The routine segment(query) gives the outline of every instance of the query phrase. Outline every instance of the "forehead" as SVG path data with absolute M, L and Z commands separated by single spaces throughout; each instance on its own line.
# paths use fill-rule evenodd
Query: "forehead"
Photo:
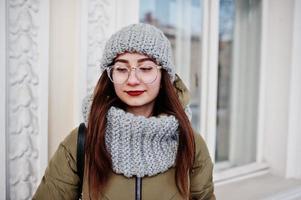
M 155 62 L 155 60 L 146 55 L 138 53 L 130 53 L 126 52 L 126 53 L 121 54 L 117 56 L 114 60 L 115 62 L 119 60 L 125 60 L 129 62 L 133 62 L 146 61 L 150 61 Z

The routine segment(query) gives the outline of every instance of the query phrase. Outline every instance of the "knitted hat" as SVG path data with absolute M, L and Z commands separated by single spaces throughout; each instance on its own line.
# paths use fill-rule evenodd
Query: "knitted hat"
M 101 61 L 101 69 L 104 70 L 110 66 L 115 58 L 120 54 L 127 52 L 144 54 L 155 60 L 160 66 L 167 71 L 169 75 L 172 82 L 174 81 L 175 77 L 175 68 L 172 59 L 172 52 L 171 45 L 169 41 L 162 31 L 152 25 L 140 23 L 130 25 L 123 28 L 111 36 L 106 43 Z

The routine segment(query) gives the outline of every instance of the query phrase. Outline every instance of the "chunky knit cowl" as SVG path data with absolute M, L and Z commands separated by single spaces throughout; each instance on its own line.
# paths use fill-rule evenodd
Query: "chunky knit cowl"
M 147 118 L 142 116 L 137 116 L 116 107 L 111 107 L 107 114 L 107 122 L 105 139 L 106 147 L 111 156 L 112 161 L 113 171 L 118 174 L 122 174 L 127 177 L 138 176 L 136 177 L 152 176 L 164 172 L 175 165 L 179 138 L 178 127 L 178 120 L 173 116 L 162 115 L 158 117 L 151 117 Z

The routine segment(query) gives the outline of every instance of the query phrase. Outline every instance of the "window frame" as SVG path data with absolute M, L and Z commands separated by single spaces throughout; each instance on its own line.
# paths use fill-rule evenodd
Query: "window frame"
M 267 1 L 262 1 L 261 37 L 262 42 L 260 49 L 260 79 L 258 107 L 258 119 L 256 154 L 256 161 L 249 164 L 237 167 L 234 167 L 220 171 L 217 171 L 226 163 L 215 163 L 216 131 L 217 105 L 218 68 L 218 44 L 219 36 L 218 38 L 219 30 L 219 0 L 203 0 L 203 25 L 202 60 L 201 83 L 200 116 L 201 114 L 200 121 L 201 133 L 205 139 L 212 159 L 215 164 L 214 177 L 214 181 L 218 184 L 222 184 L 239 179 L 248 178 L 268 173 L 269 169 L 268 165 L 264 161 L 263 157 L 264 123 L 264 109 L 265 93 L 264 89 L 265 87 L 263 79 L 266 77 L 267 71 L 263 67 L 266 61 L 263 53 L 266 52 L 266 48 L 267 16 Z
M 201 78 L 201 91 L 199 112 L 200 116 L 200 134 L 205 138 L 211 158 L 215 158 L 216 136 L 217 101 L 218 73 L 218 58 L 219 26 L 219 0 L 202 0 L 203 15 L 202 28 L 203 31 L 201 49 L 202 49 Z M 268 1 L 262 1 L 261 37 L 260 58 L 260 85 L 259 90 L 258 121 L 256 155 L 256 161 L 252 163 L 242 166 L 229 168 L 220 172 L 216 170 L 214 171 L 214 179 L 217 184 L 222 184 L 239 179 L 260 175 L 268 172 L 269 168 L 263 159 L 264 123 L 265 116 L 264 109 L 265 93 L 264 89 L 266 86 L 264 85 L 265 81 L 264 80 L 268 72 L 261 66 L 264 66 L 266 61 L 263 53 L 268 52 L 266 51 L 267 29 L 267 17 Z M 139 22 L 139 0 L 132 0 L 135 9 L 132 9 L 131 16 L 127 17 L 127 21 L 135 21 Z M 116 16 L 117 27 L 121 24 L 122 19 L 122 15 Z M 214 163 L 217 170 L 220 167 L 218 163 Z M 133 11 L 137 9 L 136 13 Z M 125 11 L 119 11 L 122 13 Z
M 202 55 L 201 72 L 201 86 L 199 114 L 200 114 L 200 133 L 204 138 L 207 144 L 210 155 L 213 161 L 215 157 L 216 137 L 217 104 L 218 72 L 219 22 L 219 0 L 201 0 L 203 10 L 202 15 L 202 44 L 201 49 Z M 258 121 L 256 161 L 252 163 L 242 166 L 234 167 L 221 171 L 214 170 L 214 181 L 218 184 L 222 184 L 239 179 L 252 177 L 253 176 L 261 175 L 268 172 L 268 165 L 263 162 L 263 154 L 264 124 L 264 112 L 263 103 L 265 99 L 264 89 L 265 85 L 260 85 L 259 92 Z M 262 41 L 260 59 L 260 74 L 261 72 L 260 82 L 267 74 L 262 67 L 265 63 L 264 57 L 262 54 L 265 50 L 266 15 L 267 5 L 267 1 L 262 1 L 262 14 L 261 33 Z M 218 169 L 224 164 L 215 163 L 215 168 Z M 138 8 L 138 14 L 139 12 L 139 6 L 134 6 Z M 139 5 L 139 0 L 135 2 Z

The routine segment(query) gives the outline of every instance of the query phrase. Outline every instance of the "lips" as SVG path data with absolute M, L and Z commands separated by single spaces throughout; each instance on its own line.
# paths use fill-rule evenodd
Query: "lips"
M 126 91 L 127 94 L 131 96 L 138 96 L 142 94 L 143 93 L 145 92 L 143 91 Z

